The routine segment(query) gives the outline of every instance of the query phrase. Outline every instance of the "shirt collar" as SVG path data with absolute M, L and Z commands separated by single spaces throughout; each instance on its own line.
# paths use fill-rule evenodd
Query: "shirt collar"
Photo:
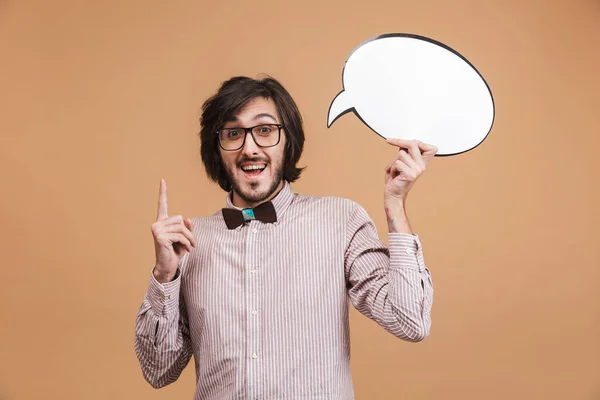
M 284 185 L 277 195 L 271 200 L 276 211 L 278 221 L 275 224 L 279 223 L 280 219 L 289 206 L 292 202 L 294 198 L 295 194 L 291 186 L 288 181 L 283 181 Z M 235 206 L 232 201 L 233 191 L 230 191 L 226 198 L 226 207 L 241 210 L 242 208 Z

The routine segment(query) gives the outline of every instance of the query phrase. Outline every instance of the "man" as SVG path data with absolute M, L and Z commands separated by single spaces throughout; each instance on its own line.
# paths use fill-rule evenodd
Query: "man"
M 144 376 L 153 387 L 162 387 L 176 380 L 193 355 L 196 369 L 196 399 L 354 399 L 350 368 L 348 298 L 360 312 L 400 339 L 417 342 L 429 335 L 433 289 L 429 270 L 425 267 L 419 238 L 412 232 L 403 206 L 409 190 L 437 151 L 435 147 L 414 141 L 392 140 L 387 142 L 402 149 L 385 170 L 384 204 L 389 227 L 389 248 L 380 241 L 373 222 L 361 206 L 344 198 L 307 196 L 294 193 L 290 184 L 299 178 L 302 170 L 296 166 L 303 148 L 304 136 L 300 114 L 290 95 L 276 80 L 235 77 L 224 83 L 215 95 L 204 103 L 201 121 L 201 155 L 208 175 L 227 192 L 226 207 L 210 216 L 192 219 L 167 215 L 166 183 L 161 179 L 157 220 L 152 226 L 156 252 L 156 263 L 136 324 L 135 348 Z

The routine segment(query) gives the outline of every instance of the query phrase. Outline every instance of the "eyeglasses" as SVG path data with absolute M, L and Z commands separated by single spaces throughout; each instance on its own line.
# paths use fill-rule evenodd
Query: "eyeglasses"
M 219 144 L 222 149 L 228 151 L 233 151 L 241 149 L 244 145 L 248 132 L 250 132 L 255 143 L 260 147 L 271 147 L 275 146 L 279 143 L 281 130 L 283 126 L 279 124 L 263 124 L 247 128 L 239 127 L 226 128 L 217 131 L 219 138 Z

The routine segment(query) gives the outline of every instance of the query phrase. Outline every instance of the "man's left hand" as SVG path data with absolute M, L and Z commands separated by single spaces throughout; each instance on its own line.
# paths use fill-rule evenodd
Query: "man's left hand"
M 392 200 L 398 200 L 404 202 L 411 188 L 420 175 L 423 173 L 427 165 L 438 151 L 437 147 L 432 145 L 415 140 L 392 139 L 386 139 L 389 144 L 400 148 L 398 154 L 386 168 L 385 173 L 386 182 L 385 187 L 384 197 L 386 201 Z

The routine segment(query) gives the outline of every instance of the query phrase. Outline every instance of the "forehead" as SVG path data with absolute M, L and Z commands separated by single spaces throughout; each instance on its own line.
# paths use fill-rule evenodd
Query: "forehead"
M 235 124 L 250 126 L 250 124 L 263 123 L 279 123 L 280 121 L 275 102 L 271 98 L 257 97 L 249 101 L 234 115 L 233 119 L 225 124 L 227 126 L 231 126 Z

